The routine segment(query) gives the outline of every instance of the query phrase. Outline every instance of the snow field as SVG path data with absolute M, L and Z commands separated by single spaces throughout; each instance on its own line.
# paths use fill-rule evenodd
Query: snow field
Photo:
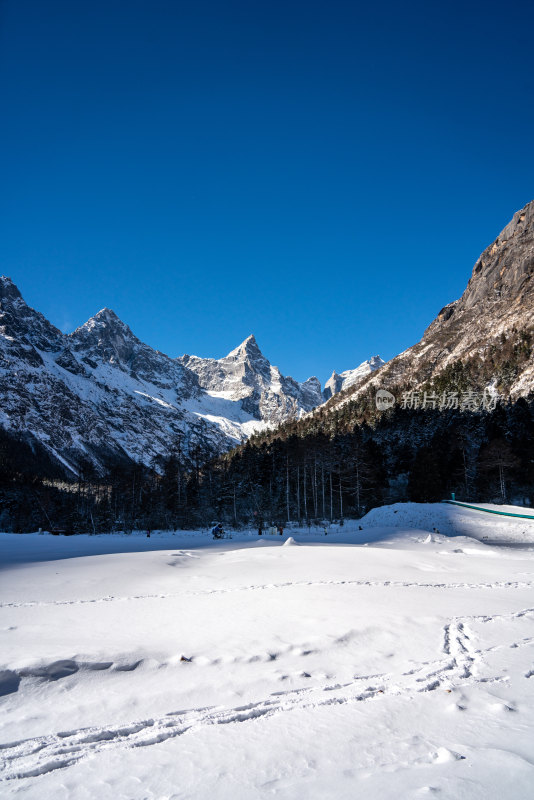
M 500 544 L 534 544 L 534 510 L 518 506 L 498 505 L 486 503 L 477 503 L 473 504 L 482 508 L 509 513 L 532 515 L 532 520 L 502 517 L 484 512 L 442 503 L 397 503 L 392 505 L 373 508 L 360 522 L 366 528 L 393 527 L 433 531 L 436 527 L 439 532 L 448 535 L 464 535 L 486 542 Z
M 396 506 L 381 510 L 383 528 L 371 528 L 369 517 L 327 538 L 290 531 L 296 546 L 279 546 L 283 539 L 251 537 L 214 543 L 196 534 L 108 538 L 107 546 L 117 550 L 120 538 L 144 551 L 88 554 L 105 547 L 107 537 L 61 537 L 0 535 L 0 552 L 6 555 L 0 581 L 0 758 L 3 762 L 1 796 L 71 799 L 256 798 L 414 798 L 433 795 L 451 798 L 531 798 L 534 781 L 534 600 L 534 550 L 488 546 L 465 536 L 450 538 L 426 528 L 403 530 L 386 525 Z M 507 521 L 492 519 L 495 535 L 512 536 Z M 417 513 L 441 513 L 439 505 Z M 69 558 L 78 548 L 87 554 Z

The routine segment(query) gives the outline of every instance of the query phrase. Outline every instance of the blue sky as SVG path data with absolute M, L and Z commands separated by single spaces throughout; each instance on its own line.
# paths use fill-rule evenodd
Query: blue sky
M 531 154 L 534 125 L 534 76 L 531 39 L 534 11 L 532 1 L 504 2 L 356 2 L 108 0 L 5 0 L 0 3 L 0 79 L 2 175 L 0 193 L 1 272 L 13 278 L 26 300 L 64 330 L 73 330 L 104 306 L 112 307 L 142 340 L 172 356 L 187 353 L 220 358 L 253 332 L 269 360 L 299 380 L 315 374 L 324 382 L 333 370 L 350 369 L 375 353 L 388 359 L 417 340 L 442 306 L 461 295 L 476 259 L 518 209 L 534 198 L 534 165 Z

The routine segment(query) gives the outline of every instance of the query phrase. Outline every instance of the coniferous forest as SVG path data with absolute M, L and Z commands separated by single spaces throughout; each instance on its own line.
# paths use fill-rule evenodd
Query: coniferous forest
M 98 473 L 89 462 L 80 464 L 78 479 L 69 478 L 38 443 L 0 431 L 0 529 L 8 531 L 51 530 L 72 533 L 100 533 L 141 529 L 178 529 L 209 527 L 218 519 L 227 527 L 299 524 L 309 525 L 360 517 L 375 506 L 400 501 L 430 502 L 442 500 L 455 491 L 456 499 L 534 504 L 534 400 L 521 398 L 517 402 L 500 403 L 491 411 L 474 411 L 393 408 L 380 414 L 366 397 L 329 412 L 321 409 L 308 417 L 256 435 L 234 450 L 215 457 L 200 445 L 186 453 L 178 439 L 170 443 L 168 456 L 149 466 L 128 462 L 110 464 L 106 473 Z

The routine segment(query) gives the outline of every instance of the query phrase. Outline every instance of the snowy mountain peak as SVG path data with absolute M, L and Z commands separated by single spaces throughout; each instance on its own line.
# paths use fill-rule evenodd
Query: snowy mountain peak
M 372 370 L 377 369 L 382 366 L 386 363 L 379 355 L 375 355 L 369 359 L 368 363 L 371 369 Z
M 93 318 L 96 319 L 108 322 L 116 323 L 117 322 L 121 323 L 121 321 L 117 314 L 111 309 L 105 307 L 98 312 Z
M 261 358 L 266 360 L 261 351 L 253 334 L 251 334 L 236 348 L 229 353 L 225 358 L 237 360 L 242 360 L 245 358 L 254 359 Z
M 106 328 L 110 328 L 115 330 L 119 329 L 123 332 L 128 334 L 133 337 L 134 336 L 130 329 L 118 316 L 112 309 L 105 307 L 92 317 L 75 331 L 73 335 L 79 332 L 86 331 L 91 331 L 95 329 L 102 330 Z
M 9 277 L 2 275 L 0 278 L 0 301 L 9 300 L 21 299 L 21 294 L 17 287 Z
M 352 370 L 346 370 L 339 374 L 335 370 L 325 385 L 323 395 L 326 401 L 335 394 L 351 386 L 354 386 L 361 382 L 365 377 L 379 368 L 386 363 L 380 356 L 376 355 L 366 361 L 361 363 L 358 367 Z
M 242 409 L 255 419 L 267 425 L 275 425 L 290 419 L 296 419 L 314 408 L 322 402 L 321 387 L 317 378 L 311 378 L 302 384 L 292 378 L 283 376 L 279 369 L 271 364 L 261 351 L 254 336 L 250 335 L 224 358 L 213 359 L 184 355 L 180 360 L 185 367 L 195 373 L 202 388 L 213 395 L 240 403 Z
M 67 337 L 75 351 L 82 353 L 91 360 L 121 363 L 131 369 L 136 355 L 146 347 L 135 336 L 129 327 L 109 308 L 103 308 L 94 316 Z
M 39 364 L 41 359 L 35 348 L 46 351 L 53 351 L 61 349 L 62 333 L 47 321 L 44 316 L 27 305 L 14 282 L 8 276 L 0 276 L 0 336 L 5 338 L 6 342 L 11 342 L 17 351 L 21 353 L 25 350 L 28 354 L 28 358 L 35 364 Z

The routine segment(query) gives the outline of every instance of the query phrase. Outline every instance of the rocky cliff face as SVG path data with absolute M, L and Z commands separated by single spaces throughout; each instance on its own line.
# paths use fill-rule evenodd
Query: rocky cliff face
M 197 376 L 200 386 L 214 396 L 219 396 L 232 401 L 240 401 L 242 408 L 256 419 L 275 425 L 292 418 L 298 418 L 304 413 L 313 409 L 323 401 L 320 382 L 314 376 L 302 384 L 289 377 L 284 377 L 278 368 L 271 365 L 260 350 L 254 336 L 250 335 L 244 342 L 225 357 L 218 360 L 185 355 L 180 359 L 181 363 Z
M 480 372 L 481 380 L 496 387 L 502 395 L 515 398 L 529 394 L 534 388 L 534 207 L 534 200 L 517 213 L 492 244 L 486 248 L 474 266 L 471 278 L 461 298 L 445 306 L 425 332 L 420 342 L 405 351 L 384 366 L 377 375 L 368 377 L 351 393 L 340 398 L 340 402 L 356 397 L 370 387 L 387 389 L 399 385 L 408 385 L 415 388 L 435 379 L 449 367 L 470 361 L 472 370 Z M 330 403 L 336 405 L 335 397 Z

